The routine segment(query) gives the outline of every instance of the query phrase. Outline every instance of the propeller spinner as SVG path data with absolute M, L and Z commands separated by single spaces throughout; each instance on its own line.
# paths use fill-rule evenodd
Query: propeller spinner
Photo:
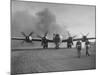
M 20 33 L 25 37 L 25 41 L 24 39 L 21 44 L 25 43 L 23 42 L 32 43 L 32 34 L 35 32 L 32 32 L 28 35 L 27 35 L 23 32 Z

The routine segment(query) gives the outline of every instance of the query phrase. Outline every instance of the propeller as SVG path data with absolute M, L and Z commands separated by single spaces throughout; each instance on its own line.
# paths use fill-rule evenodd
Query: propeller
M 31 36 L 33 36 L 31 35 L 35 32 L 32 32 L 28 35 Z
M 37 37 L 42 38 L 40 35 L 37 35 Z
M 26 37 L 26 34 L 23 32 L 20 33 L 25 37 Z
M 46 37 L 48 33 L 48 30 L 44 35 L 44 37 Z
M 37 37 L 42 38 L 47 36 L 48 32 L 46 32 L 43 37 L 39 35 L 37 35 Z
M 82 36 L 85 36 L 83 35 L 85 34 L 81 33 Z
M 82 36 L 88 36 L 90 34 L 88 33 L 85 35 L 82 33 L 81 34 Z
M 85 35 L 88 36 L 90 34 L 88 33 Z
M 74 38 L 78 35 L 71 36 L 71 35 L 68 31 L 68 36 L 72 38 Z
M 82 40 L 84 43 L 87 39 L 87 36 L 90 34 L 88 33 L 85 35 L 81 33 L 82 35 Z
M 26 40 L 24 40 L 20 43 L 23 44 L 25 43 L 23 42 L 29 42 L 27 40 L 27 37 L 33 36 L 31 35 L 35 32 L 31 32 L 29 33 L 31 34 L 27 35 L 23 32 L 20 33 L 26 38 Z M 29 43 L 33 44 L 33 42 L 31 42 Z M 29 40 L 30 40 L 30 39 L 29 38 Z
M 77 35 L 75 35 L 71 38 L 73 38 L 77 37 Z
M 68 30 L 68 36 L 71 37 L 70 33 L 69 32 Z
M 29 36 L 33 36 L 31 35 L 35 32 L 32 32 L 28 35 L 27 35 L 23 32 L 20 33 L 25 37 Z

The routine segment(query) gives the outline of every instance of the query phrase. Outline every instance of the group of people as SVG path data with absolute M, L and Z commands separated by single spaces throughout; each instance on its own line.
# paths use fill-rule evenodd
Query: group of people
M 81 55 L 82 45 L 80 41 L 77 41 L 76 46 L 79 59 Z M 86 40 L 85 43 L 86 52 L 86 56 L 90 56 L 89 52 L 88 49 L 89 51 L 89 46 L 90 44 L 88 40 Z
M 59 34 L 53 34 L 53 40 L 56 46 L 55 48 L 59 48 L 60 43 L 60 39 Z M 47 41 L 46 37 L 45 35 L 42 39 L 41 46 L 42 44 L 43 48 L 48 48 L 48 39 Z
M 81 50 L 82 50 L 82 44 L 80 40 L 79 41 L 77 41 L 77 43 L 76 43 L 77 53 L 78 53 L 78 56 L 80 58 L 81 55 Z M 42 46 L 43 46 L 43 48 L 48 48 L 48 41 L 47 41 L 46 37 L 44 37 L 42 38 L 42 42 L 41 43 Z M 86 56 L 90 56 L 88 49 L 89 50 L 89 46 L 90 46 L 90 44 L 88 40 L 85 41 L 85 48 L 86 48 Z M 59 41 L 57 42 L 57 40 L 60 40 L 58 37 L 53 38 L 55 40 L 56 48 L 58 48 L 59 47 L 59 43 L 58 43 Z M 71 48 L 71 47 L 73 43 L 70 42 L 67 44 L 68 48 Z M 58 35 L 57 35 L 58 36 Z M 56 39 L 56 40 L 55 39 Z

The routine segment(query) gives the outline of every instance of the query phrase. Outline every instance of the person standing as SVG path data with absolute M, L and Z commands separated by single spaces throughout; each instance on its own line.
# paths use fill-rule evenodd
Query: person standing
M 54 37 L 54 39 L 53 39 L 56 46 L 55 47 L 57 50 L 59 48 L 60 42 L 60 38 L 59 34 L 55 34 Z
M 89 46 L 90 44 L 88 40 L 87 39 L 85 43 L 86 51 L 86 56 L 90 56 L 89 52 L 88 49 L 89 51 Z
M 40 44 L 44 47 L 42 48 L 48 48 L 48 42 L 46 38 L 47 37 L 43 37 L 42 39 L 42 43 Z
M 67 42 L 67 48 L 72 48 L 73 42 L 69 40 Z
M 76 46 L 78 55 L 79 59 L 81 55 L 81 50 L 82 46 L 80 41 L 77 41 Z

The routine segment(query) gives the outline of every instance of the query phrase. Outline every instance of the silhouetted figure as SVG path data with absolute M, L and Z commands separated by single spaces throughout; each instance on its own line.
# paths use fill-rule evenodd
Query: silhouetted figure
M 86 56 L 89 56 L 90 55 L 88 49 L 89 51 L 89 44 L 90 44 L 88 40 L 87 39 L 85 43 L 86 51 Z
M 42 48 L 48 48 L 48 42 L 46 38 L 47 37 L 43 37 L 42 39 L 42 43 L 40 44 L 44 47 Z
M 68 39 L 67 46 L 68 48 L 72 48 L 73 42 L 69 40 Z
M 80 41 L 77 41 L 76 46 L 78 54 L 79 59 L 81 55 L 81 50 L 82 46 Z
M 54 38 L 53 39 L 55 43 L 56 47 L 54 48 L 59 48 L 59 44 L 60 40 L 59 34 L 54 34 Z
M 56 34 L 54 32 L 53 35 L 53 41 L 55 38 Z

